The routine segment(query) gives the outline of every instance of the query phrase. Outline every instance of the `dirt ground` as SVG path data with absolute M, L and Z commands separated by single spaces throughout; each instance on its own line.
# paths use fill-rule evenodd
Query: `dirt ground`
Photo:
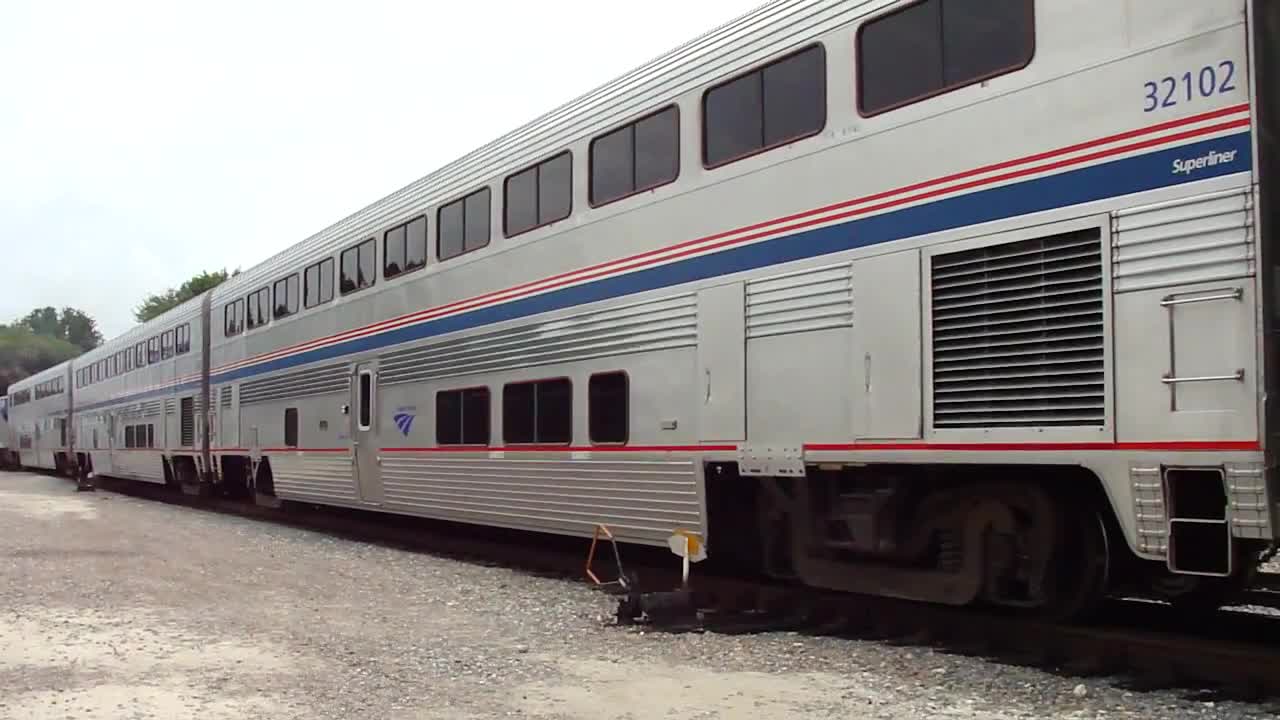
M 0 472 L 0 718 L 39 720 L 74 718 L 275 718 L 460 719 L 506 717 L 574 720 L 672 718 L 907 718 L 1244 717 L 1261 713 L 1257 707 L 1191 702 L 1172 695 L 1132 693 L 1107 681 L 1084 682 L 925 650 L 787 633 L 742 636 L 642 634 L 608 626 L 613 601 L 584 585 L 342 539 L 302 530 L 185 509 L 105 492 L 77 494 L 64 479 Z

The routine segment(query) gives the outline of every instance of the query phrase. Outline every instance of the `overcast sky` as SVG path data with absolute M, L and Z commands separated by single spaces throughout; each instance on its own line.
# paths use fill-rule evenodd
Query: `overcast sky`
M 198 271 L 250 266 L 491 139 L 753 7 L 763 0 L 647 0 L 644 4 L 579 0 L 472 2 L 308 1 L 241 2 L 0 0 L 0 310 L 0 322 L 12 321 L 37 305 L 76 306 L 92 315 L 108 338 L 133 326 L 132 309 L 145 295 L 180 283 Z

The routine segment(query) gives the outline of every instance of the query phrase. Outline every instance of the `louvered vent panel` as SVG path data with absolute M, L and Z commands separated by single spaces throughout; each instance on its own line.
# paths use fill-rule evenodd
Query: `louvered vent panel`
M 180 441 L 182 446 L 187 447 L 194 445 L 194 423 L 195 407 L 194 398 L 190 397 L 185 397 L 180 400 Z
M 935 427 L 1101 426 L 1104 421 L 1104 342 L 1101 232 L 1097 228 L 933 257 L 932 263 L 934 419 Z
M 220 389 L 220 406 L 224 408 L 230 408 L 232 405 L 232 386 L 226 386 Z

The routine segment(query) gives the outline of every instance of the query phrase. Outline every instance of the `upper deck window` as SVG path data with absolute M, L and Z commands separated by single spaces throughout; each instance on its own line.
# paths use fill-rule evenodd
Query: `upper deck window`
M 406 223 L 393 228 L 384 233 L 384 278 L 389 278 L 424 267 L 426 263 L 427 243 L 427 220 L 425 216 L 421 216 Z
M 1034 0 L 922 0 L 864 24 L 858 34 L 859 111 L 864 115 L 874 115 L 1021 68 L 1029 63 L 1034 52 Z
M 229 337 L 239 334 L 244 330 L 244 300 L 237 299 L 226 304 L 224 308 L 224 336 Z
M 658 112 L 593 139 L 590 146 L 590 201 L 593 206 L 600 206 L 674 181 L 679 173 L 679 112 L 677 106 L 670 106 Z
M 345 249 L 340 256 L 340 292 L 344 295 L 372 286 L 375 281 L 375 240 L 371 238 L 355 246 Z
M 491 191 L 486 187 L 441 207 L 438 211 L 437 226 L 438 243 L 437 254 L 439 260 L 446 260 L 488 246 L 490 239 L 490 211 Z
M 300 298 L 299 281 L 299 275 L 295 273 L 275 282 L 273 286 L 273 312 L 276 319 L 283 318 L 297 313 Z
M 505 181 L 504 224 L 506 237 L 510 237 L 569 217 L 572 205 L 572 156 L 567 150 L 534 166 L 508 176 Z
M 246 299 L 246 328 L 251 330 L 257 327 L 266 325 L 271 320 L 270 305 L 270 287 L 263 287 L 248 295 Z
M 703 156 L 706 167 L 715 167 L 816 134 L 824 128 L 826 115 L 826 86 L 825 53 L 821 46 L 814 45 L 710 89 L 703 96 Z
M 334 260 L 329 257 L 317 263 L 308 266 L 304 272 L 304 308 L 310 308 L 331 301 L 333 297 L 333 274 Z

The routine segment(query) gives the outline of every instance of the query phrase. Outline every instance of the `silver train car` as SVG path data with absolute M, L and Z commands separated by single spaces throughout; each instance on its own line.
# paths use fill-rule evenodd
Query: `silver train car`
M 11 455 L 11 450 L 15 445 L 11 435 L 9 417 L 8 396 L 0 396 L 0 468 L 5 468 L 17 465 L 17 459 Z
M 438 170 L 76 361 L 70 375 L 75 446 L 63 442 L 64 464 L 91 464 L 95 472 L 258 498 L 343 506 L 552 533 L 588 535 L 601 523 L 627 542 L 661 544 L 677 528 L 702 534 L 712 557 L 817 586 L 955 604 L 986 603 L 1073 615 L 1109 592 L 1144 593 L 1190 605 L 1214 605 L 1248 584 L 1277 545 L 1276 410 L 1277 154 L 1280 4 L 1269 0 L 1001 0 L 778 0 L 718 28 Z
M 65 362 L 10 385 L 8 392 L 9 433 L 12 444 L 10 452 L 16 455 L 18 464 L 24 467 L 65 472 L 71 468 L 70 463 L 72 442 L 69 374 L 72 364 Z

